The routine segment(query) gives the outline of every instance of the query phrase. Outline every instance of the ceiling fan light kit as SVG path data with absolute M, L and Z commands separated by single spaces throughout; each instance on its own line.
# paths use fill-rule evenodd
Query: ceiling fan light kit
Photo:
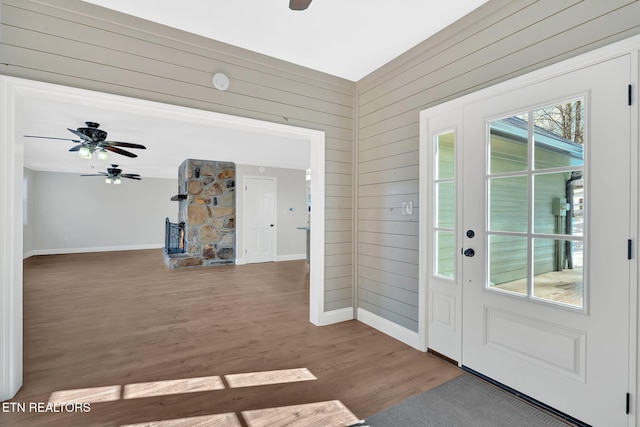
M 90 149 L 90 148 L 83 146 L 78 151 L 79 157 L 83 159 L 91 159 L 92 157 L 92 153 Z
M 105 177 L 105 184 L 111 184 L 118 185 L 122 183 L 122 178 L 125 178 L 137 180 L 141 180 L 140 174 L 123 174 L 122 169 L 118 168 L 118 164 L 111 164 L 112 168 L 107 168 L 107 172 L 100 172 L 96 174 L 86 174 L 80 176 L 98 176 Z
M 107 141 L 107 132 L 98 128 L 99 124 L 95 122 L 85 122 L 86 126 L 75 129 L 66 128 L 72 133 L 80 138 L 79 140 L 75 139 L 38 136 L 30 135 L 24 135 L 25 137 L 51 139 L 72 141 L 79 144 L 70 149 L 69 151 L 78 151 L 80 157 L 84 159 L 91 159 L 94 152 L 98 149 L 98 157 L 102 160 L 108 159 L 107 151 L 109 151 L 129 157 L 134 158 L 138 155 L 119 147 L 142 149 L 146 149 L 145 145 L 116 141 Z
M 99 160 L 108 160 L 109 156 L 108 151 L 123 155 L 132 158 L 138 157 L 137 155 L 120 147 L 140 149 L 146 149 L 145 145 L 116 141 L 107 141 L 107 132 L 103 130 L 99 129 L 99 123 L 93 122 L 85 122 L 86 126 L 75 129 L 66 128 L 72 133 L 80 138 L 79 140 L 75 139 L 28 135 L 23 137 L 63 140 L 71 141 L 78 144 L 68 151 L 74 152 L 77 151 L 80 158 L 90 160 L 94 152 L 97 151 L 97 156 Z M 142 178 L 137 174 L 122 174 L 122 170 L 116 167 L 119 165 L 112 164 L 112 168 L 107 169 L 108 172 L 100 172 L 99 174 L 85 175 L 80 176 L 106 176 L 105 183 L 119 185 L 122 177 L 138 180 Z

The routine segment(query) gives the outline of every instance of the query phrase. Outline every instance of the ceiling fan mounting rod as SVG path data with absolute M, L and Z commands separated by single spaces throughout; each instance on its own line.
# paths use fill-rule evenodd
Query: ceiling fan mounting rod
M 290 0 L 289 7 L 292 10 L 299 11 L 304 10 L 308 8 L 311 2 L 311 0 Z

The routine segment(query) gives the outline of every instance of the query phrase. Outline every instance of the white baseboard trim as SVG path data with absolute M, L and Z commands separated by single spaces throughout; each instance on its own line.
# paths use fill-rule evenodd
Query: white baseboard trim
M 23 253 L 23 259 L 26 259 L 33 256 L 38 255 L 37 252 L 38 251 L 32 250 L 31 251 L 27 251 Z
M 63 254 L 82 253 L 99 252 L 122 251 L 135 250 L 156 249 L 160 249 L 165 246 L 162 244 L 147 244 L 145 245 L 117 246 L 107 247 L 97 247 L 75 248 L 44 249 L 40 249 L 28 251 L 23 254 L 23 259 L 39 255 L 52 255 Z
M 302 253 L 304 254 L 300 254 L 282 255 L 276 256 L 276 262 L 284 261 L 301 260 L 306 259 L 306 254 Z
M 306 259 L 306 254 L 295 254 L 291 255 L 284 255 L 276 256 L 276 258 L 274 262 L 289 261 L 296 260 L 301 260 Z M 249 263 L 243 258 L 236 258 L 235 263 L 237 265 L 244 265 Z
M 325 326 L 346 321 L 354 319 L 353 307 L 348 307 L 346 308 L 330 311 L 322 313 L 322 321 L 321 325 Z
M 362 322 L 396 339 L 420 351 L 427 351 L 421 347 L 418 333 L 410 330 L 390 321 L 361 308 L 358 308 L 357 313 L 357 319 Z

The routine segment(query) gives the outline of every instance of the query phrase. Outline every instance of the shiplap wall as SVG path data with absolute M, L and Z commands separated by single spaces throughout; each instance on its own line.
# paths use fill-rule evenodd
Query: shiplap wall
M 119 13 L 77 0 L 2 0 L 0 14 L 0 73 L 7 75 L 256 119 L 324 131 L 326 135 L 325 218 L 325 311 L 352 307 L 352 208 L 354 101 L 355 83 L 279 60 Z M 214 72 L 224 72 L 231 78 L 231 88 L 223 92 L 212 88 L 211 77 Z
M 427 208 L 418 204 L 419 178 L 419 112 L 426 108 L 559 61 L 640 33 L 640 2 L 625 0 L 539 0 L 492 0 L 475 11 L 359 81 L 357 85 L 357 183 L 356 187 L 357 223 L 357 306 L 413 331 L 418 331 L 418 234 L 417 209 L 410 215 L 401 215 L 402 201 L 412 201 L 414 208 Z
M 417 332 L 418 248 L 418 156 L 419 110 L 633 35 L 640 33 L 640 2 L 623 0 L 492 0 L 469 15 L 359 81 L 355 83 L 125 15 L 76 0 L 2 0 L 0 15 L 0 73 L 9 75 L 326 131 L 325 311 L 352 306 L 352 232 L 355 224 L 358 244 L 356 255 L 358 307 Z M 219 70 L 231 76 L 232 86 L 226 93 L 211 89 L 210 76 Z M 352 173 L 354 160 L 358 170 L 356 192 L 357 213 L 352 211 Z M 401 201 L 413 201 L 413 215 L 401 215 Z M 357 144 L 353 159 L 354 133 Z

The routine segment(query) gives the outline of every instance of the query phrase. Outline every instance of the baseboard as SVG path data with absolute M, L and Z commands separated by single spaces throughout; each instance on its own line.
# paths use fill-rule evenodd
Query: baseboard
M 338 323 L 354 319 L 353 307 L 348 307 L 346 308 L 330 311 L 322 313 L 322 326 Z
M 61 254 L 84 253 L 99 252 L 122 251 L 135 250 L 156 249 L 160 249 L 164 247 L 163 244 L 148 244 L 146 245 L 116 246 L 106 247 L 96 247 L 74 248 L 45 249 L 41 249 L 28 251 L 23 254 L 23 259 L 39 255 L 56 255 Z
M 306 254 L 293 254 L 291 255 L 284 255 L 276 256 L 275 262 L 287 261 L 298 260 L 302 260 L 306 259 Z M 248 264 L 244 258 L 236 258 L 235 264 L 238 265 L 243 265 Z
M 357 319 L 362 322 L 420 351 L 426 351 L 426 349 L 421 348 L 419 334 L 390 321 L 361 308 L 358 308 L 357 315 Z
M 26 251 L 23 255 L 23 259 L 39 255 L 47 255 L 62 254 L 77 253 L 100 252 L 134 250 L 163 248 L 163 245 L 135 245 L 131 246 L 107 247 L 74 248 L 50 249 L 42 249 Z M 306 259 L 306 254 L 294 254 L 290 255 L 281 255 L 276 257 L 276 262 L 298 260 L 302 260 Z M 242 265 L 247 263 L 243 258 L 237 258 L 235 262 L 236 265 Z
M 23 259 L 26 259 L 33 256 L 38 255 L 37 251 L 35 250 L 30 250 L 32 251 L 27 251 L 23 253 Z
M 276 262 L 285 261 L 299 260 L 303 260 L 307 258 L 305 253 L 301 254 L 281 255 L 276 256 Z

